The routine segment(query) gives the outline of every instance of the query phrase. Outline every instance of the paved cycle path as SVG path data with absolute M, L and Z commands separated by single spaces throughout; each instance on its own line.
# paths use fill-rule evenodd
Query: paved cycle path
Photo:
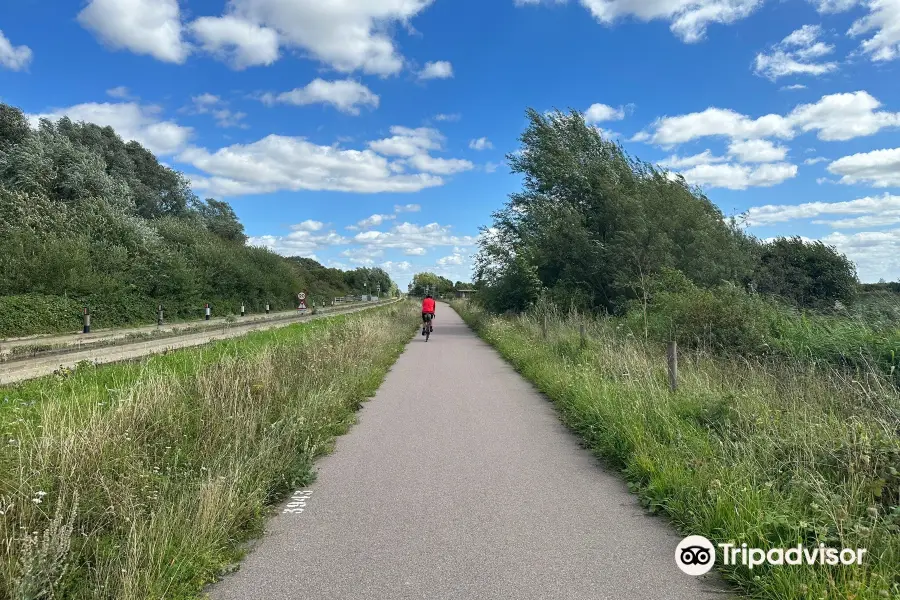
M 336 443 L 336 451 L 318 462 L 318 480 L 284 508 L 267 526 L 265 535 L 245 559 L 238 571 L 208 589 L 212 600 L 296 600 L 493 599 L 690 600 L 728 597 L 716 577 L 693 578 L 680 572 L 674 562 L 675 548 L 681 538 L 666 522 L 643 511 L 618 474 L 606 471 L 561 423 L 551 404 L 471 331 L 449 307 L 440 304 L 431 341 L 417 336 L 399 359 L 378 392 L 361 410 L 359 423 Z

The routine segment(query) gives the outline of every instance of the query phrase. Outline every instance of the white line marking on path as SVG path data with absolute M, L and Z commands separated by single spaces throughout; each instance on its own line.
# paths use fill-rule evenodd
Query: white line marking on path
M 292 514 L 299 514 L 303 512 L 309 499 L 310 499 L 312 492 L 311 490 L 298 490 L 292 495 L 291 500 L 283 511 L 283 513 Z

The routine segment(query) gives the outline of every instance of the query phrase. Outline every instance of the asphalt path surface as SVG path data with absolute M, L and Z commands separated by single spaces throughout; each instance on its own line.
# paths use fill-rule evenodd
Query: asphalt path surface
M 357 426 L 337 441 L 335 452 L 319 461 L 317 481 L 283 504 L 238 570 L 207 590 L 213 600 L 290 600 L 313 597 L 318 600 L 491 599 L 693 600 L 730 597 L 716 576 L 691 577 L 678 570 L 673 557 L 680 538 L 666 521 L 645 513 L 618 475 L 605 469 L 561 423 L 551 404 L 469 329 L 447 305 L 439 305 L 431 342 L 417 335 L 394 366 L 375 397 L 362 408 Z

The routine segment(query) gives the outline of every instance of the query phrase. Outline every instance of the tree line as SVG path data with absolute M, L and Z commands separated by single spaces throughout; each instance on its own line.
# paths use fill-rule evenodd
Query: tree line
M 74 122 L 65 117 L 55 122 L 45 119 L 32 128 L 21 109 L 0 103 L 0 335 L 21 335 L 77 328 L 83 306 L 89 306 L 99 327 L 151 322 L 160 303 L 172 319 L 200 317 L 206 302 L 219 314 L 237 312 L 243 302 L 249 311 L 262 311 L 267 302 L 274 310 L 292 308 L 300 289 L 321 300 L 372 290 L 380 283 L 384 294 L 397 287 L 382 269 L 358 269 L 346 272 L 327 268 L 309 258 L 284 258 L 268 249 L 248 246 L 244 229 L 228 202 L 195 196 L 185 175 L 160 163 L 154 154 L 135 141 L 126 142 L 110 127 Z
M 460 281 L 454 282 L 447 278 L 436 274 L 432 272 L 422 272 L 414 275 L 412 280 L 408 287 L 408 291 L 411 296 L 418 297 L 424 296 L 427 292 L 436 296 L 453 297 L 457 291 L 474 289 L 474 284 Z
M 622 315 L 637 303 L 647 305 L 667 274 L 676 271 L 692 285 L 707 289 L 728 284 L 746 292 L 776 298 L 801 308 L 829 309 L 852 303 L 860 288 L 854 264 L 845 256 L 821 242 L 806 242 L 797 237 L 763 241 L 746 233 L 736 218 L 727 218 L 699 188 L 689 185 L 682 177 L 630 156 L 621 146 L 605 138 L 576 111 L 544 114 L 528 109 L 528 125 L 521 137 L 521 150 L 507 157 L 513 172 L 524 176 L 523 190 L 511 195 L 504 208 L 494 213 L 492 226 L 483 228 L 474 272 L 480 297 L 494 311 L 525 310 L 543 296 L 559 305 Z

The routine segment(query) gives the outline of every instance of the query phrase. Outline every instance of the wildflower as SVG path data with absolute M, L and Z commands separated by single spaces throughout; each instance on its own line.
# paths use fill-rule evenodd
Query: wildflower
M 47 495 L 47 493 L 43 491 L 38 491 L 37 493 L 36 491 L 36 496 L 41 497 L 41 498 Z
M 42 503 L 42 499 L 40 498 L 33 498 L 32 501 L 33 503 L 38 504 Z

